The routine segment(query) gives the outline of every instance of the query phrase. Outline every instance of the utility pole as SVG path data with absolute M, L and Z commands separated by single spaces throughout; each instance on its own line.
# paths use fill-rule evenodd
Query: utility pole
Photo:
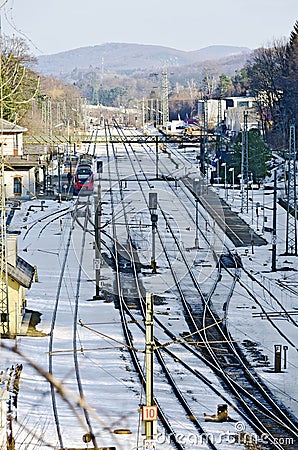
M 224 167 L 224 186 L 225 200 L 229 199 L 228 198 L 227 185 L 227 166 L 226 162 L 225 162 L 221 164 L 221 167 Z
M 0 337 L 10 337 L 9 310 L 8 285 L 7 254 L 6 222 L 6 208 L 5 187 L 5 183 L 4 179 L 5 175 L 5 161 L 3 148 L 3 138 L 0 146 L 0 207 L 1 215 L 0 219 L 1 223 L 0 234 L 0 253 L 1 263 L 0 271 L 1 269 L 0 288 Z M 2 139 L 3 137 L 2 121 L 3 117 L 3 94 L 2 71 L 2 37 L 1 26 L 0 28 L 0 112 L 1 128 L 0 132 Z
M 289 141 L 288 162 L 288 172 L 287 195 L 287 213 L 286 236 L 286 255 L 293 255 L 297 256 L 297 214 L 296 175 L 296 162 L 297 158 L 296 157 L 295 124 L 291 124 L 290 127 Z
M 205 156 L 208 150 L 208 101 L 207 97 L 205 97 L 203 107 L 204 107 L 203 111 L 204 129 L 203 140 L 201 141 L 200 162 L 200 169 L 203 175 L 205 175 L 206 171 L 205 164 Z
M 222 104 L 221 93 L 220 96 L 218 100 L 218 110 L 217 121 L 218 131 L 220 132 L 219 136 L 221 136 L 221 131 L 222 115 Z
M 232 201 L 234 201 L 234 187 L 235 179 L 234 180 L 235 173 L 234 175 L 235 170 L 234 167 L 231 167 L 229 170 L 229 172 L 232 172 Z
M 199 197 L 199 193 L 200 179 L 195 179 L 195 201 L 196 211 L 195 230 L 195 249 L 199 249 L 199 237 L 198 233 L 199 225 L 199 212 L 198 207 Z
M 142 418 L 144 422 L 145 426 L 145 430 L 146 440 L 150 442 L 154 437 L 155 432 L 154 427 L 154 423 L 156 423 L 157 417 L 157 408 L 154 404 L 153 397 L 153 366 L 154 344 L 154 333 L 153 328 L 154 320 L 153 301 L 153 297 L 151 293 L 146 293 L 146 345 L 145 349 L 146 365 L 146 407 L 143 406 L 142 414 Z M 153 448 L 148 446 L 144 448 Z
M 5 188 L 4 177 L 5 171 L 4 167 L 3 145 L 1 144 L 0 178 L 0 184 L 1 182 L 0 191 L 1 225 L 0 236 L 0 240 L 1 246 L 0 250 L 1 254 L 1 277 L 0 284 L 1 282 L 0 295 L 0 335 L 4 337 L 9 337 L 10 333 L 9 318 L 9 309 L 8 286 L 7 261 L 7 248 L 6 225 L 6 215 L 5 192 Z
M 95 196 L 95 254 L 95 258 L 94 262 L 95 270 L 96 292 L 92 299 L 97 300 L 104 298 L 103 297 L 100 291 L 100 277 L 101 255 L 100 229 L 101 217 L 101 175 L 103 171 L 103 161 L 96 161 L 97 166 L 98 182 L 98 187 L 97 200 Z
M 144 97 L 143 97 L 141 105 L 142 115 L 142 130 L 144 134 L 145 118 L 145 101 Z M 147 106 L 147 101 L 146 104 Z M 146 112 L 147 114 L 147 109 Z
M 159 143 L 158 136 L 155 137 L 156 143 L 156 153 L 155 157 L 156 155 L 155 162 L 156 178 L 158 181 L 159 175 L 159 156 L 158 149 L 159 151 L 158 147 Z
M 243 212 L 244 202 L 245 193 L 246 193 L 246 197 L 245 201 L 246 207 L 246 211 L 248 214 L 248 153 L 249 149 L 248 132 L 248 113 L 244 111 L 244 128 L 242 132 L 242 142 L 241 165 L 241 212 Z M 246 182 L 247 186 L 246 191 L 244 187 L 244 186 Z
M 274 182 L 273 203 L 273 221 L 272 242 L 272 263 L 271 268 L 272 272 L 276 272 L 276 250 L 277 230 L 276 231 L 277 223 L 277 172 L 278 171 L 274 170 Z
M 64 153 L 60 154 L 60 149 L 58 145 L 57 148 L 57 157 L 58 175 L 58 192 L 60 195 L 62 191 L 61 186 L 61 157 L 63 154 Z M 70 160 L 70 166 L 71 164 L 71 158 Z
M 218 108 L 217 113 L 218 111 L 217 120 L 217 124 L 216 143 L 216 158 L 217 158 L 219 162 L 220 157 L 221 159 L 222 153 L 222 132 L 221 128 L 222 116 L 222 105 L 221 96 L 218 100 Z M 219 177 L 218 173 L 217 176 L 218 177 Z

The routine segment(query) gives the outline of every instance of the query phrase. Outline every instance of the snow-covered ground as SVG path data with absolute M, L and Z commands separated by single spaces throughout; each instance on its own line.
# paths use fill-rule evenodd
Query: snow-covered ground
M 79 327 L 78 331 L 80 371 L 86 399 L 91 409 L 90 413 L 96 424 L 95 430 L 98 446 L 116 446 L 125 450 L 141 448 L 143 437 L 139 437 L 140 405 L 144 402 L 143 393 L 123 341 L 119 312 L 112 301 L 91 301 L 95 292 L 93 263 L 94 255 L 92 226 L 87 236 L 82 267 L 82 280 L 79 295 L 79 318 L 86 327 Z M 38 267 L 38 280 L 27 293 L 27 308 L 43 313 L 38 327 L 46 336 L 34 337 L 21 336 L 16 339 L 17 348 L 33 362 L 48 370 L 50 331 L 59 278 L 72 221 L 71 212 L 73 202 L 46 201 L 44 212 L 37 208 L 28 213 L 29 206 L 41 204 L 39 200 L 24 202 L 20 211 L 16 211 L 10 229 L 20 229 L 19 254 L 30 263 Z M 282 317 L 273 319 L 288 341 L 265 319 L 256 316 L 260 309 L 243 288 L 237 286 L 229 305 L 227 326 L 233 338 L 241 344 L 246 340 L 257 344 L 257 349 L 269 359 L 269 367 L 258 367 L 250 347 L 243 348 L 262 379 L 294 414 L 298 416 L 297 393 L 297 327 Z M 14 425 L 18 449 L 59 447 L 52 410 L 49 385 L 42 375 L 27 363 L 23 364 L 18 403 L 18 425 Z M 73 320 L 82 234 L 81 228 L 75 224 L 63 280 L 54 335 L 53 374 L 72 394 L 67 394 L 70 399 L 78 395 L 74 370 L 72 346 Z M 271 235 L 267 231 L 262 234 L 270 244 L 260 247 L 238 249 L 246 269 L 276 296 L 297 323 L 298 312 L 297 295 L 280 286 L 279 281 L 296 283 L 298 266 L 297 256 L 281 256 L 285 249 L 285 211 L 278 205 L 277 272 L 271 273 Z M 193 222 L 181 207 L 172 191 L 166 187 L 166 182 L 152 184 L 173 227 L 176 226 L 177 234 L 188 261 L 197 268 L 197 277 L 204 288 L 215 276 L 217 271 L 210 251 L 194 249 L 195 232 Z M 163 298 L 163 302 L 156 306 L 156 314 L 178 335 L 188 330 L 172 290 L 173 284 L 161 246 L 157 244 L 158 275 L 154 276 L 148 271 L 143 274 L 142 281 L 146 290 Z M 123 190 L 135 241 L 138 245 L 140 261 L 150 262 L 150 229 L 144 201 L 135 181 L 130 180 Z M 84 446 L 82 436 L 87 432 L 74 416 L 78 408 L 73 400 L 74 410 L 70 409 L 62 398 L 58 398 L 57 403 L 65 447 L 80 448 Z M 180 384 L 189 400 L 195 398 L 197 415 L 203 419 L 203 413 L 214 414 L 220 399 L 201 384 L 189 385 L 189 379 L 179 368 Z M 272 196 L 264 196 L 260 189 L 253 192 L 253 208 L 250 201 L 249 213 L 241 216 L 259 233 L 263 230 L 263 211 L 259 208 L 258 225 L 256 221 L 256 201 L 268 208 L 272 208 Z M 242 276 L 241 281 L 249 283 L 249 287 L 265 310 L 271 312 L 280 311 L 280 307 L 273 302 L 266 291 Z M 176 270 L 182 280 L 185 269 L 170 239 L 165 222 L 159 217 L 159 229 L 167 248 L 171 248 Z M 272 372 L 274 344 L 288 346 L 287 367 L 280 373 Z M 223 303 L 232 279 L 224 272 L 221 284 L 217 287 L 213 301 L 219 315 L 223 314 Z M 103 212 L 102 224 L 110 219 L 109 186 L 105 165 L 102 183 Z M 217 437 L 235 431 L 235 425 L 208 423 L 205 431 Z M 103 263 L 101 274 L 103 289 L 114 293 L 114 279 L 112 269 Z M 199 448 L 189 438 L 194 432 L 187 429 L 178 413 L 173 411 L 172 420 L 180 421 L 181 433 L 187 448 Z M 1 349 L 1 369 L 23 360 L 18 355 Z M 175 165 L 184 177 L 186 164 L 161 153 L 160 171 L 163 163 L 170 167 Z M 122 150 L 117 148 L 122 178 L 132 175 L 132 170 Z M 216 388 L 221 389 L 220 383 L 207 367 L 202 365 L 197 369 L 210 380 Z M 240 212 L 239 192 L 230 190 L 228 200 L 232 208 Z M 167 393 L 160 374 L 156 374 L 156 390 L 166 403 Z M 148 173 L 154 173 L 154 162 L 139 152 L 133 156 L 148 165 Z M 160 426 L 158 447 L 166 450 L 172 448 Z M 126 236 L 119 204 L 118 238 Z M 143 351 L 145 342 L 136 334 L 134 345 Z M 213 242 L 215 251 L 219 253 L 223 250 L 221 241 L 216 237 Z M 68 207 L 70 212 L 65 211 L 63 216 L 51 222 L 54 213 Z M 98 146 L 97 153 L 105 162 L 105 149 Z M 242 421 L 236 410 L 232 410 L 231 414 L 237 423 Z M 129 429 L 131 434 L 114 434 L 116 429 Z M 266 224 L 270 224 L 272 210 L 263 209 L 268 218 Z M 113 183 L 115 196 L 119 195 L 116 177 Z M 215 188 L 220 196 L 226 196 L 223 187 Z M 221 449 L 237 446 L 224 442 Z M 201 231 L 211 236 L 212 229 Z M 219 236 L 223 233 L 215 226 Z M 280 270 L 287 267 L 292 270 Z

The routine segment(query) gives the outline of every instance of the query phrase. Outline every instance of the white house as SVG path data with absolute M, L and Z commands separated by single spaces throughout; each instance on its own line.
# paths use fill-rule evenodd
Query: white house
M 256 109 L 257 103 L 255 97 L 241 96 L 243 97 L 229 97 L 222 99 L 207 99 L 207 105 L 208 127 L 213 129 L 217 124 L 220 115 L 222 120 L 224 119 L 227 130 L 234 133 L 237 133 L 243 129 L 244 125 L 244 112 L 248 112 L 248 129 L 258 127 L 259 121 L 259 114 L 257 108 Z M 202 122 L 204 115 L 204 101 L 200 100 L 198 103 L 198 117 Z
M 4 119 L 0 119 L 0 146 L 2 147 L 3 155 L 6 156 L 23 156 L 23 133 L 27 131 L 27 129 L 19 126 Z
M 7 298 L 6 305 L 1 305 L 0 334 L 6 337 L 13 337 L 19 335 L 21 331 L 21 324 L 25 314 L 26 300 L 25 296 L 26 290 L 30 288 L 34 277 L 35 271 L 34 267 L 17 255 L 17 243 L 18 233 L 11 232 L 7 234 L 7 274 L 5 267 L 3 272 L 0 271 L 0 289 L 7 291 Z
M 6 199 L 18 197 L 30 199 L 35 197 L 36 193 L 36 167 L 38 166 L 38 162 L 35 160 L 17 157 L 11 157 L 5 159 L 5 175 L 4 179 L 5 187 L 5 195 Z
M 5 188 L 5 197 L 8 198 L 18 197 L 27 198 L 33 198 L 36 194 L 36 169 L 38 166 L 38 158 L 29 156 L 24 156 L 23 151 L 23 133 L 27 131 L 27 129 L 0 118 L 0 148 L 1 154 L 4 158 L 5 168 L 4 180 Z

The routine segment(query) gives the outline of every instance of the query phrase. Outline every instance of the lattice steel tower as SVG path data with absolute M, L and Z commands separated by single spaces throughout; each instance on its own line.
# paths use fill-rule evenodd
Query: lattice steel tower
M 0 269 L 1 273 L 0 284 L 0 335 L 8 337 L 10 330 L 9 327 L 8 287 L 7 262 L 7 257 L 6 234 L 6 220 L 5 197 L 4 170 L 4 164 L 3 147 L 0 143 L 1 150 L 0 173 L 0 209 L 1 213 L 0 222 L 1 220 L 0 229 L 0 251 L 1 265 Z
M 169 105 L 168 101 L 169 93 L 168 76 L 167 71 L 165 68 L 162 72 L 161 86 L 162 90 L 161 94 L 162 96 L 161 100 L 162 120 L 162 124 L 165 125 L 165 123 L 169 122 Z
M 204 174 L 205 176 L 206 171 L 205 162 L 205 158 L 208 151 L 208 101 L 207 97 L 204 97 L 203 110 L 203 139 L 201 140 L 200 161 L 201 165 L 200 169 L 203 175 Z
M 9 309 L 8 286 L 7 260 L 6 229 L 6 219 L 5 190 L 4 173 L 5 164 L 3 149 L 4 142 L 3 139 L 3 125 L 1 121 L 0 126 L 0 135 L 2 139 L 0 143 L 0 223 L 0 273 L 0 336 L 9 337 L 10 332 L 9 321 Z M 0 19 L 0 121 L 3 117 L 3 94 L 2 71 L 2 44 L 1 21 Z
M 297 199 L 296 186 L 297 188 L 296 173 L 297 173 L 296 166 L 297 157 L 296 156 L 295 126 L 293 123 L 290 127 L 289 139 L 288 162 L 288 169 L 287 192 L 287 213 L 286 236 L 286 254 L 291 255 L 297 255 Z

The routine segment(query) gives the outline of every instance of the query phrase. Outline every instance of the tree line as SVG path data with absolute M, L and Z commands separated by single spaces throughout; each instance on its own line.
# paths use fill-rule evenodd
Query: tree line
M 255 50 L 243 68 L 236 71 L 235 75 L 217 74 L 215 70 L 203 69 L 198 79 L 188 79 L 183 82 L 170 82 L 169 97 L 170 117 L 175 118 L 196 115 L 197 100 L 204 98 L 221 98 L 248 94 L 256 96 L 265 140 L 275 148 L 285 147 L 288 137 L 289 123 L 297 121 L 298 97 L 298 20 L 294 26 L 288 41 L 276 40 L 268 47 L 262 47 Z M 156 74 L 146 75 L 142 73 L 130 75 L 112 74 L 103 76 L 94 72 L 86 72 L 77 82 L 67 86 L 57 80 L 42 78 L 34 71 L 35 58 L 30 54 L 26 41 L 20 38 L 2 37 L 1 42 L 0 92 L 1 116 L 5 119 L 30 126 L 30 119 L 38 110 L 41 121 L 43 114 L 42 110 L 45 98 L 51 99 L 51 118 L 55 117 L 59 114 L 62 121 L 77 120 L 77 99 L 84 96 L 89 103 L 116 106 L 134 107 L 143 97 L 154 98 L 160 96 L 160 86 Z M 61 101 L 65 106 L 65 113 L 61 113 Z

